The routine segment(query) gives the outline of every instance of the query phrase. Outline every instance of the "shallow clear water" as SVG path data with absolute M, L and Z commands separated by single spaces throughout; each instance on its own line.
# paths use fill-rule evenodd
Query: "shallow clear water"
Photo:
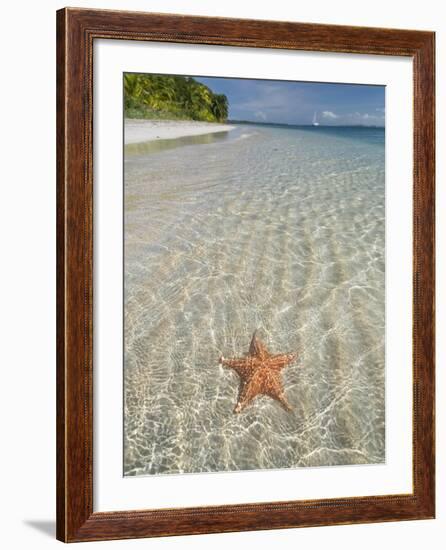
M 379 463 L 385 461 L 384 373 L 385 279 L 384 250 L 384 130 L 360 128 L 288 128 L 247 125 L 228 133 L 160 142 L 125 149 L 125 358 L 124 475 L 138 475 Z M 236 373 L 219 365 L 218 356 L 239 357 L 246 353 L 254 329 L 273 353 L 297 352 L 297 360 L 282 371 L 285 393 L 294 411 L 288 412 L 266 395 L 257 398 L 240 414 L 233 414 L 240 382 Z

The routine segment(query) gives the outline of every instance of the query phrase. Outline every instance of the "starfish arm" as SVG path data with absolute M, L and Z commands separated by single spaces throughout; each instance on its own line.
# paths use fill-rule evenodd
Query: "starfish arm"
M 249 350 L 249 355 L 256 356 L 263 360 L 267 359 L 270 355 L 266 347 L 260 339 L 256 335 L 256 330 L 252 337 Z
M 281 395 L 274 398 L 278 401 L 286 411 L 290 412 L 294 409 L 292 407 L 287 400 L 287 399 L 284 394 L 281 394 Z
M 271 356 L 268 361 L 268 367 L 273 370 L 279 371 L 280 370 L 294 361 L 297 355 L 293 353 L 289 353 L 287 354 L 283 354 Z
M 282 383 L 279 377 L 276 373 L 275 375 L 272 374 L 266 378 L 263 385 L 262 392 L 279 402 L 283 406 L 285 410 L 289 411 L 293 410 L 287 399 L 285 395 Z
M 253 370 L 252 363 L 248 357 L 240 358 L 229 359 L 221 356 L 219 360 L 220 364 L 227 367 L 231 368 L 237 372 L 241 378 L 246 378 Z
M 250 379 L 247 383 L 243 384 L 240 391 L 238 401 L 234 409 L 233 413 L 238 413 L 242 411 L 260 392 L 258 390 L 258 385 L 256 382 L 255 377 L 254 379 Z

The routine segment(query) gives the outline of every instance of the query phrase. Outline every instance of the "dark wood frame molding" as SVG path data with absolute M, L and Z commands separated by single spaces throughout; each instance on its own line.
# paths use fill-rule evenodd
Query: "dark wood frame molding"
M 435 36 L 432 32 L 171 15 L 66 8 L 57 12 L 57 538 L 67 542 L 266 529 L 433 518 L 435 505 L 434 442 L 434 46 Z M 192 508 L 111 512 L 93 512 L 93 396 L 92 392 L 93 300 L 93 150 L 92 145 L 93 41 L 99 39 L 175 42 L 297 50 L 407 56 L 413 59 L 414 77 L 414 97 L 413 268 L 413 492 L 409 494 L 219 506 Z

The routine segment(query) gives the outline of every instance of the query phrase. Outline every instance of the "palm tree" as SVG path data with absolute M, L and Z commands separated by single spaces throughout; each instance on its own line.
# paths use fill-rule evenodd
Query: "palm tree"
M 125 73 L 124 78 L 125 109 L 135 109 L 138 116 L 153 116 L 153 111 L 199 120 L 212 121 L 221 121 L 226 119 L 228 115 L 228 102 L 226 96 L 222 94 L 215 94 L 206 86 L 198 82 L 193 77 L 188 77 L 164 75 L 154 75 L 131 73 Z
M 226 95 L 222 94 L 214 94 L 211 107 L 212 112 L 215 117 L 217 121 L 225 121 L 228 116 L 228 101 Z
M 136 103 L 141 96 L 142 91 L 141 80 L 141 75 L 133 73 L 124 73 L 123 85 L 124 87 L 124 98 L 126 107 L 130 106 L 131 103 Z
M 161 110 L 164 108 L 168 107 L 175 97 L 175 84 L 173 78 L 169 76 L 153 75 L 148 75 L 148 78 L 144 82 L 144 87 L 142 95 L 144 103 L 155 110 Z

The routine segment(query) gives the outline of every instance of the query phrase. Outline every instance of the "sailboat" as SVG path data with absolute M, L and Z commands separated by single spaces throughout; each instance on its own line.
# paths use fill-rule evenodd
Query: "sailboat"
M 319 126 L 319 122 L 317 122 L 317 113 L 315 110 L 313 117 L 312 125 L 315 126 Z

